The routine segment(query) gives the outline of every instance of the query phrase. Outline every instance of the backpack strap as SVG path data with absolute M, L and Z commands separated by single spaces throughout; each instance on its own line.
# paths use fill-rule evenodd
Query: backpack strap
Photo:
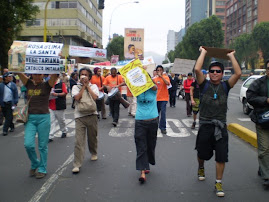
M 209 86 L 210 83 L 209 80 L 207 80 L 203 89 L 200 93 L 200 99 L 201 101 L 204 94 L 207 90 Z M 221 81 L 221 84 L 223 88 L 227 95 L 227 97 L 229 92 L 228 91 L 227 84 L 225 82 Z

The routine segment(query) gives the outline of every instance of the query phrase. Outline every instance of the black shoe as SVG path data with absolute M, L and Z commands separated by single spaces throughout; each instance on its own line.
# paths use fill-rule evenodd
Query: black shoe
M 192 127 L 191 125 L 191 129 L 195 129 L 196 122 L 193 122 Z
M 62 133 L 61 138 L 66 138 L 66 133 Z
M 265 179 L 263 183 L 263 187 L 264 186 L 267 188 L 269 188 L 269 180 L 267 179 Z
M 14 132 L 15 129 L 14 128 L 10 128 L 9 132 Z
M 102 117 L 102 119 L 108 119 L 106 117 Z
M 53 141 L 53 139 L 49 139 L 49 143 Z
M 116 122 L 112 122 L 112 124 L 115 128 L 117 125 L 117 123 Z
M 3 136 L 7 136 L 8 134 L 8 132 L 3 132 Z
M 163 134 L 167 134 L 167 133 L 166 129 L 162 129 L 164 130 L 161 130 L 162 135 Z

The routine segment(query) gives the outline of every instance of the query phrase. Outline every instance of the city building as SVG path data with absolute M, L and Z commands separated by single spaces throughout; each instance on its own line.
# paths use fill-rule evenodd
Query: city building
M 269 14 L 267 10 L 269 7 L 269 1 L 267 0 L 227 0 L 226 5 L 226 19 L 225 40 L 226 47 L 227 46 L 232 43 L 233 39 L 234 39 L 244 33 L 251 33 L 256 24 L 262 22 L 269 21 Z
M 196 22 L 198 22 L 204 19 L 208 16 L 207 12 L 208 8 L 208 0 L 185 0 L 185 29 L 187 30 L 190 26 Z
M 41 12 L 36 16 L 36 20 L 33 22 L 26 22 L 20 35 L 23 40 L 32 41 L 36 41 L 40 42 L 43 41 L 44 29 L 44 25 L 46 21 L 47 26 L 47 41 L 59 42 L 64 44 L 63 55 L 68 55 L 69 45 L 90 47 L 97 46 L 98 48 L 102 48 L 102 10 L 98 10 L 98 0 L 80 0 L 50 1 L 48 5 L 46 10 L 45 7 L 47 0 L 34 0 L 33 4 L 38 6 Z M 47 18 L 45 19 L 45 10 L 47 14 Z
M 182 41 L 183 37 L 185 34 L 185 28 L 183 28 L 178 32 L 176 32 L 172 30 L 169 30 L 167 36 L 167 52 L 168 52 L 175 49 L 176 45 L 180 42 Z
M 186 30 L 193 24 L 196 22 L 200 22 L 201 20 L 209 17 L 213 15 L 215 15 L 221 19 L 223 30 L 225 30 L 225 4 L 227 0 L 186 0 L 185 8 L 185 26 Z

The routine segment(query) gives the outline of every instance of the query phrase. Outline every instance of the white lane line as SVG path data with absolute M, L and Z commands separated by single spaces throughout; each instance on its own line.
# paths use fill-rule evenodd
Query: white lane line
M 16 135 L 12 136 L 13 137 L 18 138 L 16 137 L 20 137 L 24 135 L 24 128 L 23 131 Z M 67 123 L 66 126 L 70 126 L 68 125 L 70 124 L 74 121 L 74 119 L 66 119 L 66 123 L 68 121 L 70 122 Z M 56 127 L 58 127 L 56 131 L 59 130 L 59 126 Z M 69 120 L 70 120 L 72 121 L 70 121 Z M 73 125 L 71 125 L 71 126 L 72 126 Z
M 252 120 L 249 118 L 238 118 L 238 120 L 244 122 L 248 122 Z
M 55 172 L 43 185 L 34 195 L 29 201 L 30 202 L 38 202 L 44 195 L 45 194 L 49 191 L 49 189 L 51 186 L 59 177 L 66 169 L 68 164 L 69 164 L 73 161 L 74 157 L 73 152 L 68 158 Z

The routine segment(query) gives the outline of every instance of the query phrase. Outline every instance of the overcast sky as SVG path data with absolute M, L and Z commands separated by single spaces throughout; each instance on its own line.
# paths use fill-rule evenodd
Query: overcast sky
M 124 28 L 144 28 L 145 36 L 144 52 L 152 51 L 157 53 L 163 55 L 167 52 L 167 38 L 168 30 L 178 31 L 185 26 L 185 0 L 138 0 L 139 4 L 126 2 L 135 2 L 131 0 L 105 0 L 105 8 L 103 11 L 103 44 L 105 49 L 108 42 L 109 35 L 110 19 L 111 21 L 111 26 L 110 33 L 111 37 L 114 33 L 124 36 Z

